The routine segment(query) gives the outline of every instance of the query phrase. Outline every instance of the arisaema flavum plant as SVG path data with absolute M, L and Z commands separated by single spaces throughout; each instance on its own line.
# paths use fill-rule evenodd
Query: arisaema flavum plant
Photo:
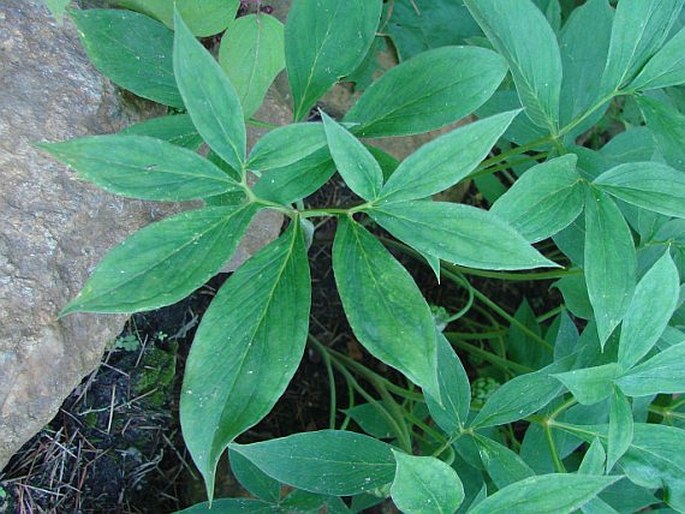
M 288 221 L 280 237 L 260 250 L 228 278 L 205 313 L 188 357 L 179 406 L 184 440 L 206 484 L 209 501 L 187 511 L 248 512 L 359 512 L 389 497 L 407 513 L 588 512 L 685 511 L 685 343 L 682 277 L 685 267 L 685 19 L 682 0 L 463 0 L 293 0 L 285 24 L 263 11 L 235 18 L 239 1 L 178 1 L 175 13 L 170 1 L 120 0 L 125 9 L 71 11 L 93 64 L 122 88 L 169 107 L 169 115 L 130 127 L 121 133 L 39 145 L 85 179 L 114 194 L 154 201 L 200 200 L 202 205 L 144 228 L 109 252 L 62 314 L 148 311 L 178 301 L 206 282 L 232 256 L 251 219 L 265 208 L 281 212 Z M 330 424 L 311 431 L 251 443 L 243 434 L 269 414 L 292 378 L 307 345 L 320 354 L 332 385 Z M 317 221 L 336 223 L 332 252 L 336 286 L 354 337 L 383 367 L 371 366 L 309 335 L 311 285 L 308 251 Z M 285 69 L 292 105 L 293 123 L 273 127 L 248 150 L 245 126 L 262 124 L 254 117 L 276 75 Z M 404 265 L 413 258 L 431 268 L 442 285 L 460 291 L 461 304 L 430 305 Z M 339 80 L 368 81 L 349 111 L 337 119 L 322 110 L 319 121 L 309 121 L 323 95 Z M 465 118 L 469 120 L 424 144 L 400 162 L 371 143 L 373 139 L 423 134 Z M 329 182 L 335 171 L 358 200 L 352 204 L 309 207 L 306 199 Z M 226 455 L 250 498 L 213 498 L 217 463 Z M 492 294 L 538 281 L 555 281 L 512 313 Z M 400 62 L 379 77 L 371 73 L 379 51 L 394 53 Z M 471 184 L 466 203 L 454 203 L 434 196 L 459 184 Z M 217 59 L 196 39 L 224 31 Z

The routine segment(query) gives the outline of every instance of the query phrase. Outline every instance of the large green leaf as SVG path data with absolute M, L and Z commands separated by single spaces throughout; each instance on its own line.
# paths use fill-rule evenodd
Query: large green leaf
M 683 28 L 660 49 L 648 62 L 628 87 L 631 90 L 641 91 L 679 85 L 685 83 L 685 28 Z
M 122 10 L 104 9 L 72 10 L 71 15 L 78 28 L 82 43 L 91 61 L 100 71 L 118 85 L 140 96 L 157 102 L 175 107 L 183 107 L 183 102 L 175 81 L 172 64 L 173 33 L 168 28 L 145 15 Z
M 261 105 L 268 89 L 275 78 L 285 65 L 284 46 L 284 28 L 282 23 L 272 16 L 261 13 L 240 17 L 231 23 L 222 39 L 218 58 L 220 64 L 225 71 L 239 96 L 245 117 L 250 117 Z
M 608 398 L 612 392 L 611 388 L 613 381 L 620 373 L 620 369 L 616 363 L 579 369 L 552 375 L 564 384 L 578 402 L 583 405 L 593 405 Z
M 648 360 L 632 369 L 615 381 L 626 395 L 637 397 L 648 396 L 661 393 L 668 394 L 676 394 L 685 392 L 685 373 L 683 373 L 683 364 L 685 360 L 685 341 L 664 350 Z
M 196 464 L 204 477 L 210 499 L 213 493 L 215 469 L 219 458 L 225 448 L 234 438 L 259 421 L 269 412 L 288 384 L 301 360 L 307 336 L 311 286 L 304 239 L 298 223 L 294 223 L 287 233 L 265 247 L 236 271 L 217 294 L 203 318 L 194 340 L 186 365 L 180 405 L 180 416 L 185 441 Z
M 294 2 L 289 12 L 285 32 L 285 55 L 288 77 L 294 101 L 294 119 L 298 121 L 303 119 L 317 100 L 339 79 L 353 72 L 363 60 L 373 41 L 380 19 L 382 4 L 381 0 L 348 0 L 344 2 L 337 0 L 301 0 Z
M 345 117 L 345 121 L 359 123 L 354 132 L 365 137 L 395 136 L 426 132 L 454 122 L 471 113 L 485 102 L 499 86 L 506 72 L 506 65 L 502 58 L 490 50 L 474 47 L 445 47 L 425 52 L 389 70 L 364 93 Z
M 571 223 L 581 213 L 584 203 L 584 197 L 580 176 L 576 170 L 577 156 L 569 154 L 532 167 L 503 195 L 492 206 L 491 211 L 506 221 L 530 242 L 536 242 L 556 234 Z
M 653 98 L 641 96 L 637 100 L 647 124 L 648 129 L 652 134 L 658 148 L 667 163 L 681 172 L 685 172 L 685 147 L 682 143 L 685 139 L 685 114 Z
M 655 212 L 669 216 L 685 218 L 685 173 L 658 162 L 639 162 L 623 164 L 609 170 L 599 176 L 593 183 L 604 191 L 624 201 Z
M 498 217 L 488 212 L 471 206 L 442 202 L 434 202 L 424 200 L 383 204 L 367 211 L 375 220 L 396 237 L 425 254 L 440 258 L 452 263 L 475 268 L 500 270 L 505 269 L 527 269 L 541 267 L 553 267 L 557 265 L 540 255 L 524 238 Z
M 152 200 L 181 201 L 215 195 L 239 189 L 238 184 L 212 163 L 193 152 L 154 138 L 142 136 L 107 135 L 81 138 L 59 143 L 37 145 L 75 170 L 79 176 L 112 193 L 130 197 Z
M 453 514 L 463 501 L 465 496 L 463 486 L 456 471 L 446 463 L 434 457 L 409 455 L 397 451 L 393 451 L 397 466 L 395 475 L 391 490 L 392 499 L 401 512 L 409 514 Z
M 432 418 L 439 427 L 450 436 L 455 433 L 466 424 L 470 407 L 471 391 L 469 380 L 465 370 L 458 356 L 442 333 L 437 333 L 438 380 L 440 389 L 441 403 L 425 393 L 424 397 Z
M 520 456 L 505 446 L 489 438 L 475 434 L 474 439 L 480 455 L 483 466 L 497 487 L 501 489 L 511 484 L 535 475 L 534 471 L 530 468 Z
M 468 176 L 485 157 L 515 117 L 521 111 L 512 111 L 499 114 L 458 128 L 424 145 L 404 160 L 391 176 L 381 191 L 381 198 L 394 201 L 424 198 L 448 188 Z
M 608 0 L 589 0 L 581 6 L 574 8 L 559 37 L 563 69 L 563 76 L 560 107 L 562 124 L 566 124 L 592 106 L 597 99 L 598 91 L 597 86 L 601 78 L 605 64 L 609 46 L 613 16 L 613 10 L 610 6 Z
M 319 123 L 294 123 L 274 129 L 260 138 L 251 150 L 247 165 L 248 169 L 258 171 L 264 171 L 277 168 L 281 168 L 298 162 L 326 146 L 327 140 L 323 125 Z
M 497 51 L 505 57 L 509 65 L 522 104 L 529 118 L 537 125 L 555 132 L 559 124 L 559 103 L 562 78 L 562 62 L 556 35 L 540 10 L 529 0 L 464 0 L 466 5 Z
M 678 271 L 669 253 L 665 252 L 663 256 L 647 271 L 638 284 L 624 318 L 619 344 L 618 361 L 625 371 L 638 363 L 641 358 L 645 356 L 658 340 L 664 331 L 678 303 L 679 293 L 679 278 Z
M 612 476 L 578 475 L 579 474 L 554 474 L 534 476 L 507 486 L 481 502 L 473 509 L 468 514 L 503 514 L 528 512 L 538 514 L 564 514 L 571 513 L 596 496 L 607 487 L 617 481 L 620 477 Z
M 192 122 L 191 118 L 186 114 L 179 114 L 154 118 L 134 124 L 119 132 L 120 135 L 147 136 L 166 141 L 172 144 L 197 151 L 202 144 L 202 139 Z
M 170 28 L 174 28 L 173 17 L 175 7 L 188 25 L 193 34 L 200 37 L 210 36 L 218 33 L 225 29 L 234 18 L 240 4 L 239 0 L 176 0 L 172 2 L 168 0 L 117 0 L 118 4 L 147 14 L 160 20 Z
M 383 173 L 379 164 L 370 152 L 358 139 L 324 113 L 322 113 L 324 126 L 329 149 L 339 174 L 354 193 L 368 201 L 376 198 L 383 184 Z
M 339 496 L 346 496 L 359 494 L 386 486 L 392 482 L 396 467 L 391 446 L 370 437 L 346 431 L 324 430 L 294 434 L 287 437 L 246 445 L 231 444 L 231 449 L 241 454 L 255 464 L 265 473 L 278 481 L 306 491 L 315 493 Z
M 396 0 L 393 5 L 391 16 L 386 28 L 391 37 L 401 62 L 433 48 L 464 44 L 466 38 L 477 36 L 482 34 L 477 24 L 461 1 L 447 0 Z
M 172 304 L 184 298 L 218 272 L 234 252 L 255 211 L 253 205 L 244 205 L 238 208 L 226 207 L 213 207 L 186 212 L 150 225 L 135 233 L 118 246 L 113 249 L 103 258 L 78 296 L 67 305 L 62 314 L 79 311 L 92 312 L 133 312 L 153 309 Z
M 629 83 L 664 43 L 684 3 L 684 0 L 634 0 L 627 2 L 619 2 L 615 13 L 608 56 L 600 87 L 601 95 L 611 94 Z
M 630 303 L 636 283 L 636 257 L 634 245 L 629 227 L 615 203 L 604 192 L 592 190 L 588 192 L 586 201 L 584 262 L 585 276 L 589 297 L 595 316 L 599 338 L 602 346 L 622 319 Z
M 607 452 L 606 469 L 609 473 L 616 463 L 625 453 L 629 448 L 633 438 L 634 421 L 632 407 L 629 401 L 621 391 L 613 385 L 609 388 L 611 392 L 610 401 L 609 422 L 607 440 Z
M 333 266 L 338 290 L 349 322 L 360 343 L 375 356 L 387 364 L 399 370 L 440 402 L 440 392 L 437 374 L 436 337 L 433 318 L 428 305 L 410 275 L 374 237 L 362 227 L 350 219 L 340 218 L 333 248 Z
M 223 498 L 213 501 L 212 503 L 206 502 L 198 503 L 175 514 L 277 514 L 282 512 L 276 505 L 259 500 L 240 498 Z
M 229 454 L 231 472 L 238 481 L 249 493 L 262 500 L 273 502 L 279 502 L 281 497 L 281 484 L 277 481 L 267 475 L 245 457 L 234 450 L 230 449 Z
M 174 70 L 177 83 L 187 110 L 200 134 L 208 145 L 225 161 L 236 170 L 242 170 L 246 152 L 246 131 L 243 118 L 243 113 L 237 93 L 222 69 L 207 50 L 195 38 L 177 12 L 175 19 L 176 26 L 174 46 Z

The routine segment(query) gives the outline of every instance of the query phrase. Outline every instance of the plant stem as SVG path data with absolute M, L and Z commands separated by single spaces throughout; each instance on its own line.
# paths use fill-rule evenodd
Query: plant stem
M 551 429 L 551 425 L 545 422 L 543 427 L 548 444 L 550 452 L 553 462 L 556 473 L 566 473 L 566 470 L 557 451 L 553 436 Z
M 456 347 L 468 353 L 475 355 L 492 364 L 505 370 L 521 374 L 529 373 L 533 371 L 533 369 L 526 366 L 508 360 L 493 354 L 477 346 L 464 342 L 458 338 L 452 337 L 453 333 L 444 333 L 445 337 Z

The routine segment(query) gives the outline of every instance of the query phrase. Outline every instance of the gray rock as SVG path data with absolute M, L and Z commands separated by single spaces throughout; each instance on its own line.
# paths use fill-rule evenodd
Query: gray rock
M 32 148 L 31 142 L 64 140 L 89 134 L 112 133 L 140 119 L 161 112 L 148 103 L 124 101 L 120 92 L 94 70 L 81 48 L 74 26 L 68 20 L 59 28 L 39 0 L 1 0 L 0 5 L 0 167 L 3 177 L 0 186 L 0 214 L 3 220 L 0 235 L 0 447 L 0 470 L 15 451 L 54 416 L 64 398 L 99 362 L 106 343 L 118 334 L 126 318 L 119 316 L 72 315 L 58 321 L 57 313 L 79 290 L 104 253 L 138 228 L 179 208 L 166 204 L 139 202 L 112 196 L 74 178 L 74 174 Z M 251 234 L 238 257 L 241 261 L 277 234 L 282 220 L 278 215 L 268 214 Z

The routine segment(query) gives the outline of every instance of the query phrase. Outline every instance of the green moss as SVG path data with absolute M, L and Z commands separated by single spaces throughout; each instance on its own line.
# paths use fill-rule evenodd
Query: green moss
M 133 387 L 136 397 L 146 395 L 142 400 L 147 408 L 156 409 L 162 408 L 172 393 L 174 380 L 176 373 L 177 351 L 177 345 L 173 343 L 167 351 L 153 346 L 146 350 L 137 373 L 133 379 Z

